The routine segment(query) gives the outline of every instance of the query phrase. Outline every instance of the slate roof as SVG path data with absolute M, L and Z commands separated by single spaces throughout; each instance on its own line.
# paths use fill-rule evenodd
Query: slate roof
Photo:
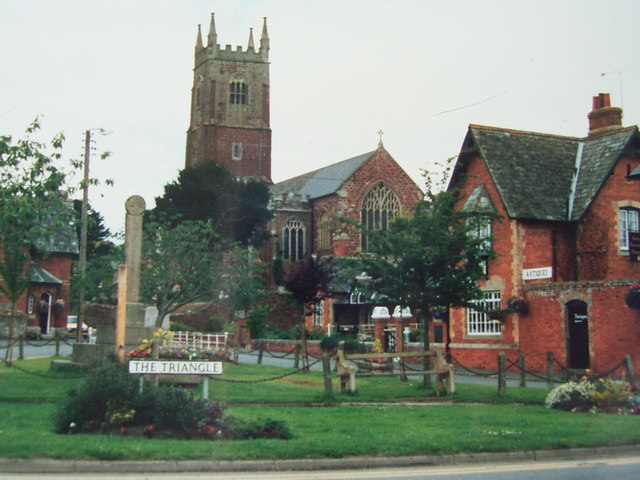
M 64 253 L 74 255 L 79 255 L 79 242 L 77 232 L 74 224 L 65 223 L 56 227 L 50 225 L 48 229 L 48 235 L 33 240 L 32 243 L 35 250 L 42 253 Z
M 344 182 L 376 152 L 372 151 L 304 174 L 275 184 L 271 186 L 271 195 L 275 197 L 285 194 L 291 193 L 301 195 L 304 199 L 307 195 L 311 200 L 332 194 L 338 191 Z
M 458 162 L 455 167 L 450 186 L 462 180 L 468 162 L 474 154 L 479 153 L 483 158 L 509 216 L 513 218 L 559 221 L 578 221 L 586 211 L 617 161 L 627 148 L 640 141 L 637 127 L 622 128 L 589 138 L 569 137 L 475 125 L 470 125 Z
M 63 282 L 45 269 L 39 266 L 34 263 L 31 263 L 29 272 L 30 282 L 33 283 L 59 284 L 62 284 Z

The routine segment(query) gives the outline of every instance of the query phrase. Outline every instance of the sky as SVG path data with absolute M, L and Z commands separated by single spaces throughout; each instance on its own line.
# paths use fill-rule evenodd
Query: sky
M 224 0 L 2 0 L 0 29 L 0 134 L 20 137 L 34 117 L 41 117 L 42 129 L 38 138 L 45 142 L 59 132 L 66 134 L 65 155 L 69 158 L 83 159 L 85 130 L 91 129 L 95 147 L 90 162 L 91 177 L 114 180 L 115 186 L 90 187 L 88 200 L 114 234 L 124 229 L 124 202 L 130 195 L 141 195 L 149 208 L 183 167 L 197 26 L 202 23 L 204 38 L 214 11 L 219 44 L 246 47 L 251 26 L 257 43 L 266 16 L 270 41 L 272 179 L 277 182 L 375 149 L 381 136 L 386 149 L 419 185 L 424 185 L 422 172 L 459 153 L 469 123 L 581 137 L 586 136 L 593 95 L 610 92 L 612 105 L 624 108 L 623 125 L 638 125 L 640 117 L 640 59 L 638 55 L 640 3 L 636 0 Z M 98 155 L 106 150 L 112 153 L 107 160 Z

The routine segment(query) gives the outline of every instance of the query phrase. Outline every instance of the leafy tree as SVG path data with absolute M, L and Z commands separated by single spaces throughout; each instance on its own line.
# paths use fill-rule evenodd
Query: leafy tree
M 88 211 L 87 246 L 87 265 L 85 277 L 84 296 L 87 301 L 111 304 L 115 304 L 117 297 L 117 286 L 115 279 L 118 264 L 123 263 L 123 250 L 121 245 L 117 245 L 110 240 L 111 232 L 104 224 L 104 218 L 89 206 Z M 80 274 L 75 269 L 71 281 L 70 306 L 71 310 L 77 309 L 78 293 L 80 286 Z M 82 204 L 81 200 L 73 200 L 73 206 L 78 219 L 80 218 Z M 80 235 L 80 222 L 76 223 L 76 228 L 78 239 Z
M 484 274 L 484 264 L 488 255 L 492 255 L 487 239 L 477 234 L 481 225 L 495 215 L 488 211 L 472 214 L 456 208 L 458 196 L 454 189 L 437 193 L 428 191 L 424 200 L 415 205 L 414 215 L 396 218 L 387 229 L 368 232 L 370 237 L 369 250 L 359 257 L 359 266 L 370 277 L 364 288 L 385 297 L 391 302 L 418 310 L 421 316 L 421 327 L 424 337 L 423 343 L 425 350 L 429 348 L 429 328 L 433 308 L 440 306 L 464 306 L 481 295 L 477 282 Z
M 161 327 L 165 316 L 182 306 L 195 301 L 216 297 L 222 286 L 223 254 L 220 241 L 211 222 L 193 221 L 184 221 L 174 226 L 158 223 L 146 224 L 143 240 L 143 255 L 141 269 L 141 297 L 152 302 L 159 308 L 155 326 Z
M 224 294 L 228 299 L 232 307 L 236 311 L 243 312 L 245 318 L 247 312 L 261 301 L 265 297 L 266 272 L 267 274 L 266 266 L 260 259 L 257 250 L 251 247 L 245 248 L 238 246 L 226 252 L 225 257 L 224 288 Z
M 185 220 L 211 221 L 220 237 L 230 243 L 237 242 L 244 246 L 260 246 L 267 237 L 266 223 L 272 216 L 272 212 L 268 209 L 269 195 L 268 185 L 264 182 L 252 179 L 245 180 L 239 179 L 230 174 L 226 167 L 211 161 L 203 164 L 179 171 L 177 180 L 165 186 L 163 195 L 155 199 L 156 206 L 148 215 L 151 220 L 168 222 L 173 226 Z
M 306 311 L 306 307 L 315 308 L 315 303 L 320 300 L 326 297 L 329 293 L 328 285 L 332 271 L 330 260 L 323 258 L 319 259 L 312 258 L 299 264 L 284 281 L 284 287 L 289 291 L 296 302 Z M 307 372 L 308 366 L 308 360 L 306 340 L 307 332 L 305 321 L 305 317 L 303 316 L 301 328 L 302 352 L 303 367 Z
M 69 161 L 70 170 L 66 171 L 59 166 L 62 162 L 61 151 L 65 137 L 60 133 L 52 139 L 49 145 L 36 141 L 31 137 L 41 128 L 38 119 L 30 124 L 23 139 L 14 140 L 9 136 L 0 136 L 0 250 L 2 257 L 0 264 L 0 290 L 8 299 L 11 305 L 11 319 L 9 329 L 9 345 L 13 343 L 18 300 L 28 287 L 30 254 L 31 245 L 35 240 L 49 236 L 68 225 L 73 217 L 66 201 L 74 190 L 66 181 L 72 171 L 79 168 L 81 163 Z M 9 347 L 6 353 L 6 362 L 11 363 L 13 350 Z

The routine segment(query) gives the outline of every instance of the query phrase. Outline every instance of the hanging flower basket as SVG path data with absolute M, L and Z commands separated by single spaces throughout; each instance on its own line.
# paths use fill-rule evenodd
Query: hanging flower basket
M 529 313 L 529 306 L 528 302 L 524 297 L 520 296 L 514 296 L 509 299 L 507 303 L 507 308 L 513 312 L 520 314 L 525 315 Z
M 634 282 L 626 293 L 625 296 L 625 303 L 631 308 L 640 309 L 640 283 Z
M 65 305 L 63 300 L 59 299 L 53 304 L 52 309 L 55 314 L 59 314 L 63 310 Z

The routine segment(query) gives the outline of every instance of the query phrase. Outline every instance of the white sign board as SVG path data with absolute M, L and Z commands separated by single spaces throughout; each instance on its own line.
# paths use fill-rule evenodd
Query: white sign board
M 543 268 L 523 269 L 523 281 L 532 280 L 552 278 L 552 267 L 541 267 Z
M 222 366 L 222 362 L 196 361 L 147 361 L 133 360 L 129 362 L 129 373 L 134 374 L 148 374 L 165 375 L 169 374 L 210 375 L 218 375 L 223 373 Z

